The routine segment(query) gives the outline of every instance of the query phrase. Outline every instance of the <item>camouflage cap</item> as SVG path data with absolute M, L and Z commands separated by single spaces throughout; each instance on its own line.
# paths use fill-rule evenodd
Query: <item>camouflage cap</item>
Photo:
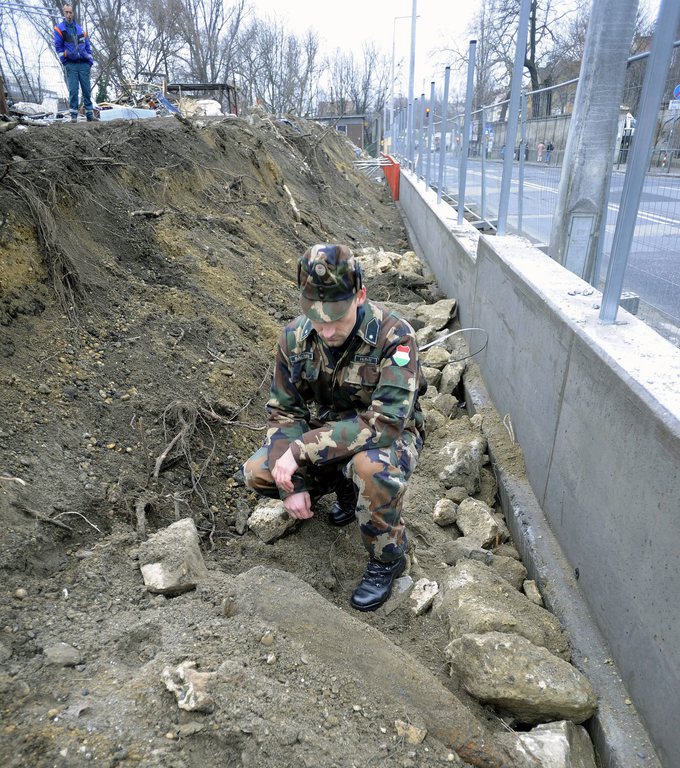
M 361 274 L 359 262 L 347 246 L 334 244 L 317 244 L 308 249 L 298 262 L 298 282 L 300 289 L 300 300 L 303 311 L 313 322 L 333 322 L 345 315 L 357 293 L 361 288 Z

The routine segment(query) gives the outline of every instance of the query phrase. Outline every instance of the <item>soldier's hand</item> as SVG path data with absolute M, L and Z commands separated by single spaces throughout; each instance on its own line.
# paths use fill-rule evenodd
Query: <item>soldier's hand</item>
M 311 507 L 311 499 L 308 491 L 302 491 L 289 496 L 283 500 L 283 504 L 290 517 L 297 519 L 308 519 L 314 516 Z
M 295 490 L 292 481 L 292 475 L 298 470 L 298 465 L 289 448 L 276 462 L 272 471 L 272 476 L 277 486 L 287 493 L 291 493 Z

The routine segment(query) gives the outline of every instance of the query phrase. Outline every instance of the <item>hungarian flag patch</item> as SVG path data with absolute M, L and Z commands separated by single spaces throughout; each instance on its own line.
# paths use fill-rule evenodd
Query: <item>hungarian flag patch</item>
M 392 358 L 395 364 L 400 366 L 404 366 L 409 363 L 410 357 L 410 351 L 408 346 L 402 345 L 398 345 L 396 351 Z

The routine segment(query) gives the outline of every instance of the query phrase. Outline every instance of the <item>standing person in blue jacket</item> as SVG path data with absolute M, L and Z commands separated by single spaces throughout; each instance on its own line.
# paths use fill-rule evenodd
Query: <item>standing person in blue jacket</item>
M 69 91 L 69 108 L 71 116 L 71 122 L 77 122 L 77 116 L 79 105 L 79 85 L 82 92 L 87 121 L 95 120 L 91 98 L 90 70 L 93 63 L 93 58 L 89 39 L 81 27 L 75 23 L 72 5 L 66 3 L 63 7 L 64 16 L 61 23 L 54 28 L 54 41 L 56 52 L 65 68 Z

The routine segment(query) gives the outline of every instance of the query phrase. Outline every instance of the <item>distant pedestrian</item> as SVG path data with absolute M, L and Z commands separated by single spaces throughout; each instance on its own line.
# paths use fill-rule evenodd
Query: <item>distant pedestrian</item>
M 69 108 L 72 122 L 77 122 L 77 117 L 79 106 L 79 87 L 82 92 L 87 121 L 95 120 L 91 95 L 90 70 L 93 63 L 90 41 L 83 29 L 74 21 L 73 7 L 69 4 L 64 4 L 63 9 L 64 16 L 62 22 L 54 28 L 54 43 L 57 54 L 64 67 L 69 90 Z
M 537 148 L 537 162 L 542 163 L 544 159 L 544 155 L 546 148 L 545 144 L 542 141 L 538 143 Z
M 546 147 L 546 153 L 545 160 L 546 164 L 550 163 L 552 153 L 554 149 L 554 144 L 550 141 L 549 141 Z

